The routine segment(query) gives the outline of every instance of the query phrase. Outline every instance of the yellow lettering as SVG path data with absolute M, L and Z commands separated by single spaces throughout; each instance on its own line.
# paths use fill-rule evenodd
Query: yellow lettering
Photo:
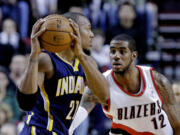
M 79 76 L 78 75 L 77 79 L 74 93 L 78 93 L 78 90 L 81 95 L 82 91 L 82 80 L 83 78 Z
M 59 79 L 58 82 L 56 93 L 56 96 L 59 96 L 60 95 L 61 83 L 62 79 Z
M 83 77 L 79 76 L 78 75 L 77 79 L 75 83 L 75 76 L 67 76 L 69 77 L 62 78 L 58 80 L 57 88 L 56 93 L 56 97 L 61 95 L 70 94 L 74 94 L 72 93 L 79 94 L 77 93 L 82 94 L 83 94 L 85 85 L 84 86 L 84 81 Z
M 69 76 L 69 94 L 72 94 L 74 92 L 75 82 L 75 77 L 73 76 Z
M 83 94 L 84 92 L 85 85 L 84 82 L 84 78 L 82 76 L 82 83 L 81 81 L 82 85 L 81 92 L 80 94 Z
M 63 78 L 62 81 L 61 94 L 61 95 L 68 94 L 68 77 L 65 78 L 67 79 Z

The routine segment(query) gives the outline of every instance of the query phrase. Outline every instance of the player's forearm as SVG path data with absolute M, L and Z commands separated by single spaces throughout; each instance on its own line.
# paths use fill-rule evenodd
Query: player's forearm
M 171 111 L 170 119 L 172 126 L 174 130 L 174 135 L 180 135 L 180 107 L 178 104 L 174 105 L 172 109 L 171 107 L 169 111 Z
M 82 55 L 78 57 L 85 73 L 87 81 L 89 87 L 98 98 L 99 100 L 102 104 L 106 104 L 108 99 L 109 99 L 109 87 L 108 83 L 105 78 L 98 70 L 94 65 L 92 59 L 88 56 L 84 54 L 80 54 Z
M 98 99 L 97 98 L 87 86 L 86 86 L 81 100 L 80 105 L 82 107 L 86 109 L 89 114 L 97 104 L 98 103 L 99 103 Z
M 38 62 L 39 64 L 38 59 L 39 55 L 37 54 L 31 54 L 29 58 L 28 64 L 25 71 L 24 75 L 20 83 L 19 88 L 20 91 L 25 94 L 32 94 L 36 92 L 37 92 L 38 80 Z
M 180 118 L 177 119 L 173 121 L 175 122 L 171 122 L 174 132 L 174 135 L 180 135 L 180 121 L 178 119 Z M 180 115 L 178 116 L 179 117 L 180 117 Z

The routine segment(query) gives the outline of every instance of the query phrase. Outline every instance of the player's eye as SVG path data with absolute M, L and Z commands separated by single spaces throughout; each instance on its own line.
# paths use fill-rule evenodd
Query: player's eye
M 115 54 L 116 52 L 116 50 L 115 49 L 111 49 L 110 52 L 110 53 Z
M 121 53 L 119 54 L 123 54 L 122 55 L 126 52 L 123 50 L 118 51 Z

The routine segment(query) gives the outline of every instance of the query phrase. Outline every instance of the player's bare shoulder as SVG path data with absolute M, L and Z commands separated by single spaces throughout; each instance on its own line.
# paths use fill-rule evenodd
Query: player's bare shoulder
M 169 81 L 165 76 L 158 72 L 154 70 L 152 71 L 155 82 L 158 89 L 162 97 L 163 101 L 167 104 L 173 104 L 174 100 L 175 100 L 174 95 L 172 89 L 171 83 Z

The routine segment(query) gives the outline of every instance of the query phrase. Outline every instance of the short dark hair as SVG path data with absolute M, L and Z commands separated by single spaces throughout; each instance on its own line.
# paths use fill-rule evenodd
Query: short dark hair
M 121 34 L 116 36 L 111 40 L 112 43 L 113 40 L 120 41 L 127 41 L 128 42 L 128 46 L 131 51 L 137 51 L 136 47 L 136 43 L 134 39 L 130 36 L 125 34 Z
M 80 23 L 79 20 L 80 17 L 84 17 L 84 18 L 88 19 L 84 14 L 76 12 L 66 12 L 68 13 L 64 13 L 63 16 L 69 19 L 71 19 L 77 23 L 79 24 Z

